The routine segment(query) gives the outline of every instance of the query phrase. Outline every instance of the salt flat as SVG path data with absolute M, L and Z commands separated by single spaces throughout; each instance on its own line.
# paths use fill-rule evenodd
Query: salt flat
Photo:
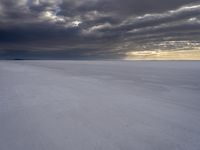
M 0 150 L 200 150 L 200 62 L 196 61 L 181 62 L 171 61 L 165 61 L 161 62 L 157 61 L 83 61 L 0 61 Z

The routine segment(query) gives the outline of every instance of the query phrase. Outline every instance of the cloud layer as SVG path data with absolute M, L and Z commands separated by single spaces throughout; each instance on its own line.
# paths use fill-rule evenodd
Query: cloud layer
M 200 45 L 200 3 L 196 0 L 145 0 L 59 0 L 0 0 L 0 56 L 3 58 L 25 57 L 30 58 L 38 58 L 42 56 L 46 58 L 99 58 L 123 58 L 128 53 L 134 51 L 159 50 L 190 50 L 199 49 Z

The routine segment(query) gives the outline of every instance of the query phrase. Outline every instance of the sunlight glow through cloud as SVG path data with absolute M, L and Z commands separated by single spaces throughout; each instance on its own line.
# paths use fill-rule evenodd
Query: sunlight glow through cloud
M 82 22 L 77 20 L 75 21 L 72 22 L 72 23 L 74 27 L 78 27 Z
M 200 60 L 200 50 L 193 50 L 187 51 L 184 50 L 180 51 L 140 51 L 128 52 L 126 58 L 124 59 L 129 60 Z

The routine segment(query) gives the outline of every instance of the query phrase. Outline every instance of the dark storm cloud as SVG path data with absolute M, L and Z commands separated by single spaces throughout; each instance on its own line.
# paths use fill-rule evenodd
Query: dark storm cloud
M 109 12 L 114 12 L 119 14 L 117 15 L 140 15 L 148 13 L 156 13 L 166 11 L 173 9 L 175 9 L 181 6 L 198 2 L 198 0 L 166 0 L 168 1 L 160 0 L 117 0 L 96 0 L 98 1 L 93 0 L 95 1 L 91 1 L 88 3 L 84 3 L 83 5 L 79 6 L 79 10 L 86 11 L 96 10 L 100 11 Z
M 189 49 L 199 48 L 200 44 L 200 3 L 196 0 L 146 0 L 60 0 L 0 0 L 0 58 L 8 58 L 8 56 L 17 57 L 35 58 L 39 57 L 44 58 L 59 58 L 94 57 L 114 58 L 123 57 L 128 51 L 154 49 L 156 44 L 157 49 L 173 48 L 174 49 L 182 47 L 183 50 L 187 44 Z M 174 43 L 173 47 L 170 46 L 170 41 Z M 195 44 L 189 44 L 187 43 L 197 43 Z

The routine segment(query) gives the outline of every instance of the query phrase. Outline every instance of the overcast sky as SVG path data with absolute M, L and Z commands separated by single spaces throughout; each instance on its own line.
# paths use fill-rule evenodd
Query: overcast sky
M 54 59 L 64 58 L 124 58 L 128 52 L 141 51 L 157 50 L 161 51 L 190 50 L 200 50 L 200 4 L 199 0 L 0 0 L 0 58 L 56 58 Z

